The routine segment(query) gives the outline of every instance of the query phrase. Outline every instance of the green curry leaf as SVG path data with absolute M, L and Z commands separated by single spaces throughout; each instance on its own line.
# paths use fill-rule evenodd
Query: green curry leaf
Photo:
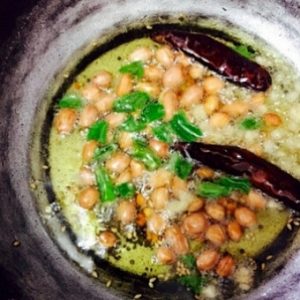
M 83 105 L 82 98 L 75 94 L 68 94 L 63 97 L 63 98 L 59 100 L 58 107 L 61 108 L 72 108 L 77 109 L 82 107 Z
M 108 123 L 104 120 L 102 120 L 95 122 L 89 129 L 87 135 L 87 140 L 94 140 L 98 141 L 103 144 L 105 144 L 107 140 L 108 127 Z
M 194 269 L 196 266 L 196 260 L 194 256 L 195 255 L 189 254 L 187 254 L 181 257 L 181 259 L 182 263 L 189 269 Z
M 145 92 L 139 91 L 135 91 L 120 97 L 115 100 L 113 104 L 113 111 L 118 112 L 134 112 L 140 109 L 143 109 L 149 100 L 150 100 L 150 95 Z
M 123 66 L 118 70 L 122 73 L 128 73 L 140 79 L 142 78 L 144 74 L 144 70 L 143 63 L 140 61 L 135 61 L 131 63 Z
M 240 54 L 242 56 L 248 59 L 252 59 L 255 55 L 255 52 L 252 51 L 249 47 L 250 46 L 242 45 L 243 44 L 233 47 L 233 50 Z
M 181 284 L 185 286 L 189 289 L 195 294 L 200 294 L 202 290 L 202 289 L 207 282 L 208 280 L 207 278 L 199 275 L 193 274 L 189 275 L 185 275 L 178 278 L 178 280 Z
M 247 117 L 249 118 L 245 118 L 240 124 L 241 128 L 247 130 L 254 130 L 260 128 L 262 126 L 262 122 L 261 119 L 256 118 L 252 117 Z

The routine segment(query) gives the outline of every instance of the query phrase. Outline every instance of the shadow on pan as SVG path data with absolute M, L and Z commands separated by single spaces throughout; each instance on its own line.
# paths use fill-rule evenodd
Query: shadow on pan
M 0 7 L 0 45 L 6 43 L 11 37 L 15 33 L 16 25 L 19 16 L 27 14 L 40 0 L 26 0 L 18 1 L 2 0 Z M 0 299 L 5 300 L 18 300 L 20 299 L 25 300 L 29 299 L 22 294 L 22 287 L 18 286 L 12 274 L 2 266 L 0 264 Z

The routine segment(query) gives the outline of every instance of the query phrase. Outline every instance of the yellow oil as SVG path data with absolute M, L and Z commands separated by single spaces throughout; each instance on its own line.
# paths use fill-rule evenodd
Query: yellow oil
M 74 131 L 71 135 L 64 137 L 59 136 L 52 128 L 50 136 L 49 149 L 49 163 L 51 167 L 51 178 L 54 191 L 61 206 L 64 214 L 78 238 L 84 248 L 87 248 L 95 243 L 98 229 L 98 225 L 95 213 L 92 211 L 87 211 L 79 207 L 76 199 L 77 187 L 77 178 L 81 164 L 81 152 L 85 137 L 78 131 Z M 239 256 L 241 247 L 248 256 L 254 256 L 259 253 L 276 238 L 285 226 L 289 215 L 287 211 L 280 211 L 272 209 L 268 209 L 258 214 L 258 220 L 262 228 L 258 228 L 247 232 L 239 243 L 229 242 L 226 246 L 226 250 L 234 256 Z M 120 250 L 120 259 L 117 260 L 110 255 L 107 259 L 115 266 L 126 271 L 140 275 L 145 274 L 149 277 L 167 273 L 170 271 L 169 267 L 159 265 L 153 262 L 154 252 L 152 248 L 136 245 L 126 242 L 122 239 L 122 246 Z M 79 89 L 94 75 L 99 71 L 104 69 L 116 75 L 119 69 L 130 52 L 138 46 L 146 46 L 153 47 L 157 46 L 150 39 L 142 38 L 122 45 L 106 53 L 97 59 L 84 70 L 75 80 L 76 84 L 71 85 L 70 90 Z M 199 249 L 200 245 L 194 245 L 195 249 Z

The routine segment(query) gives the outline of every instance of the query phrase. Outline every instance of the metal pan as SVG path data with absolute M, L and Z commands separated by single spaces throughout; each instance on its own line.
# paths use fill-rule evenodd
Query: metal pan
M 187 299 L 191 296 L 173 284 L 163 285 L 153 290 L 149 289 L 146 281 L 112 269 L 103 263 L 99 278 L 93 278 L 80 264 L 88 268 L 91 260 L 76 250 L 69 235 L 57 234 L 60 224 L 58 219 L 48 223 L 42 212 L 49 200 L 49 192 L 41 165 L 45 151 L 42 141 L 50 121 L 48 113 L 52 98 L 62 92 L 68 81 L 63 75 L 67 73 L 70 79 L 74 73 L 85 66 L 93 57 L 116 43 L 121 43 L 120 36 L 127 39 L 136 34 L 147 24 L 178 23 L 193 24 L 200 18 L 204 20 L 211 18 L 222 21 L 228 28 L 237 26 L 262 39 L 281 53 L 300 71 L 300 1 L 244 1 L 232 0 L 204 1 L 125 0 L 121 1 L 92 0 L 88 1 L 50 1 L 40 0 L 30 9 L 25 7 L 22 16 L 18 18 L 17 26 L 6 43 L 1 46 L 0 86 L 1 100 L 0 118 L 1 168 L 0 186 L 1 192 L 0 228 L 1 232 L 0 247 L 1 251 L 0 272 L 4 282 L 0 288 L 11 287 L 3 293 L 3 298 L 26 299 L 131 299 L 135 294 L 142 293 L 145 299 Z M 297 243 L 293 241 L 282 255 L 280 264 L 275 276 L 266 276 L 262 285 L 244 298 L 251 299 L 298 299 L 300 292 L 300 253 L 294 253 L 293 249 Z M 109 277 L 115 282 L 109 289 L 104 284 Z M 279 250 L 285 248 L 286 239 L 282 239 L 277 246 Z M 32 179 L 38 180 L 36 186 L 32 185 Z

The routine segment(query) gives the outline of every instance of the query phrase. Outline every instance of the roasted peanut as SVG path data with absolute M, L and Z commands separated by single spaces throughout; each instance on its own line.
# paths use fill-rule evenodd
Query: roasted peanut
M 210 125 L 214 128 L 222 128 L 226 126 L 230 123 L 230 119 L 229 116 L 225 113 L 221 112 L 217 112 L 212 115 L 211 116 L 209 121 Z
M 121 201 L 118 205 L 117 209 L 116 210 L 116 216 L 117 220 L 121 222 L 124 225 L 132 223 L 136 218 L 137 213 L 135 205 L 135 203 L 131 201 L 126 201 Z
M 148 219 L 147 224 L 147 230 L 154 233 L 158 235 L 161 235 L 164 231 L 166 227 L 166 222 L 162 217 L 162 216 L 158 214 L 154 214 Z
M 235 118 L 239 116 L 244 115 L 247 113 L 249 108 L 247 103 L 243 101 L 239 100 L 226 104 L 222 107 L 221 111 L 225 113 L 230 116 Z
M 145 170 L 145 169 L 144 165 L 139 162 L 138 162 L 135 160 L 131 160 L 130 164 L 131 172 L 132 177 L 135 178 L 141 176 Z
M 151 50 L 147 47 L 142 46 L 137 48 L 129 55 L 129 60 L 132 61 L 138 61 L 147 62 L 152 59 L 153 54 Z
M 80 185 L 95 185 L 96 182 L 94 172 L 93 174 L 92 170 L 86 167 L 84 167 L 80 169 L 79 177 L 79 181 Z
M 188 189 L 187 182 L 176 176 L 174 176 L 172 182 L 172 192 L 174 195 L 174 196 L 178 198 L 179 197 L 181 192 L 184 191 L 188 191 Z
M 216 272 L 219 276 L 223 277 L 227 277 L 231 275 L 233 273 L 235 266 L 234 260 L 230 255 L 226 255 L 220 260 L 216 268 Z
M 124 131 L 122 131 L 119 136 L 119 137 L 118 141 L 120 146 L 122 150 L 128 150 L 132 147 L 133 143 L 133 138 L 131 133 Z
M 98 201 L 99 201 L 100 197 L 99 193 L 97 189 L 93 187 L 87 187 L 80 192 L 78 198 L 79 205 L 84 208 L 90 210 L 95 206 Z
M 70 134 L 73 129 L 76 121 L 77 115 L 76 111 L 73 109 L 67 108 L 66 108 L 59 110 L 59 111 L 56 115 L 54 121 L 54 126 L 58 133 L 65 134 Z
M 187 238 L 185 237 L 178 226 L 174 225 L 172 226 L 167 228 L 165 232 L 165 240 L 166 242 L 172 249 L 177 255 L 182 255 L 186 254 L 189 250 L 189 246 Z
M 85 86 L 82 91 L 82 94 L 84 98 L 90 102 L 94 102 L 100 99 L 103 94 L 104 93 L 100 91 L 95 84 L 91 83 L 86 85 Z
M 205 234 L 206 239 L 216 246 L 218 247 L 222 245 L 226 240 L 226 236 L 225 231 L 223 226 L 219 224 L 214 224 L 209 226 L 206 232 L 206 236 Z
M 117 242 L 117 238 L 116 238 L 115 234 L 110 231 L 104 231 L 106 232 L 102 232 L 99 236 L 99 242 L 106 248 L 111 248 L 115 246 Z
M 236 209 L 234 214 L 237 221 L 241 226 L 246 227 L 250 227 L 254 226 L 257 222 L 255 213 L 249 209 L 245 207 L 240 207 Z
M 185 108 L 189 108 L 193 106 L 193 105 L 200 104 L 203 97 L 203 88 L 198 83 L 187 88 L 182 95 L 180 102 L 180 106 Z
M 125 171 L 121 172 L 119 176 L 117 178 L 115 182 L 117 183 L 115 184 L 120 184 L 128 182 L 130 182 L 132 179 L 130 168 L 127 168 Z
M 92 104 L 87 104 L 83 109 L 80 114 L 79 123 L 80 126 L 84 128 L 90 127 L 98 118 L 98 111 L 96 107 Z
M 97 108 L 98 112 L 102 114 L 108 112 L 112 109 L 113 103 L 116 98 L 117 97 L 113 94 L 104 94 L 100 99 L 95 102 L 94 103 L 95 107 Z
M 187 67 L 190 65 L 190 58 L 187 56 L 182 52 L 178 52 L 177 54 L 176 52 L 176 57 L 175 61 L 176 63 L 181 65 L 186 68 Z
M 208 223 L 206 217 L 201 213 L 192 213 L 184 218 L 182 226 L 184 230 L 187 235 L 193 238 L 196 237 L 204 232 L 207 227 Z
M 204 100 L 204 109 L 207 115 L 210 116 L 215 112 L 217 111 L 220 105 L 220 103 L 219 96 L 214 94 L 207 96 Z
M 158 260 L 161 264 L 173 264 L 175 262 L 176 258 L 176 256 L 173 250 L 167 247 L 161 247 L 157 249 L 156 256 Z
M 157 98 L 159 96 L 160 92 L 160 86 L 158 84 L 151 82 L 153 83 L 145 82 L 141 82 L 136 85 L 136 89 L 140 91 L 143 91 L 147 93 L 153 97 L 153 98 Z
M 198 168 L 196 171 L 196 173 L 200 178 L 205 179 L 209 179 L 214 177 L 214 171 L 211 169 L 207 167 L 203 167 L 205 166 Z
M 87 142 L 86 142 L 83 147 L 82 152 L 82 160 L 84 163 L 88 163 L 89 162 L 93 159 L 95 150 L 98 146 L 98 145 L 97 141 L 92 140 Z
M 209 95 L 211 94 L 215 94 L 219 92 L 224 87 L 224 83 L 222 79 L 221 79 L 217 77 L 212 76 L 205 78 L 203 82 L 203 86 L 205 93 Z
M 165 115 L 164 120 L 166 121 L 170 121 L 177 110 L 179 105 L 177 94 L 173 91 L 171 90 L 167 90 L 163 95 L 161 99 L 161 102 L 164 106 L 165 111 Z
M 93 77 L 95 78 L 92 79 L 92 83 L 94 83 L 97 87 L 102 88 L 109 88 L 111 86 L 112 80 L 112 74 L 110 72 L 103 70 Z
M 251 190 L 248 195 L 245 196 L 246 204 L 248 207 L 254 210 L 264 209 L 266 207 L 267 201 L 262 194 L 253 190 Z
M 168 156 L 169 152 L 169 147 L 167 143 L 162 142 L 155 139 L 151 139 L 149 142 L 149 145 L 159 157 L 163 157 L 161 158 Z
M 117 85 L 116 92 L 116 93 L 118 96 L 122 96 L 132 91 L 133 87 L 132 79 L 130 75 L 128 74 L 123 74 L 120 79 Z
M 237 221 L 232 221 L 228 223 L 227 227 L 227 231 L 230 238 L 232 240 L 236 242 L 237 242 L 241 239 L 242 235 L 243 234 L 242 229 L 240 225 Z
M 149 180 L 149 184 L 153 189 L 161 187 L 168 186 L 171 184 L 172 178 L 173 176 L 171 172 L 162 168 L 151 173 Z
M 175 56 L 173 51 L 167 46 L 164 46 L 160 48 L 156 51 L 156 58 L 159 63 L 166 68 L 168 68 L 173 64 Z
M 206 213 L 213 219 L 219 221 L 223 221 L 225 218 L 225 210 L 223 206 L 215 202 L 210 202 L 212 203 L 208 203 L 205 207 Z
M 201 198 L 197 197 L 194 201 L 189 204 L 188 208 L 188 212 L 190 213 L 198 211 L 204 206 L 204 200 Z
M 194 80 L 201 79 L 203 77 L 204 71 L 204 67 L 202 65 L 198 64 L 192 64 L 189 68 L 189 74 L 191 78 L 196 79 Z
M 144 73 L 144 78 L 149 81 L 152 82 L 160 82 L 162 80 L 163 76 L 163 70 L 155 66 L 149 66 L 145 68 Z
M 198 256 L 196 261 L 197 267 L 200 272 L 203 271 L 209 271 L 213 269 L 216 265 L 218 262 L 220 258 L 220 255 L 218 251 L 212 249 L 208 249 L 206 250 L 205 250 Z
M 180 65 L 173 65 L 164 73 L 163 80 L 163 86 L 170 89 L 177 90 L 182 86 L 185 80 L 184 77 L 182 69 Z
M 113 112 L 111 113 L 105 117 L 105 119 L 108 123 L 110 128 L 113 129 L 117 127 L 122 124 L 126 117 L 126 114 L 123 113 Z
M 114 154 L 106 161 L 106 167 L 110 172 L 119 174 L 121 173 L 129 166 L 130 162 L 130 156 L 127 154 L 123 152 L 118 152 Z
M 167 188 L 161 187 L 156 189 L 151 193 L 151 198 L 154 209 L 159 210 L 164 209 L 166 206 L 168 202 L 169 198 L 169 193 Z
M 281 125 L 282 124 L 282 120 L 280 116 L 278 114 L 270 112 L 263 115 L 263 119 L 265 124 L 268 126 L 273 127 L 277 127 Z

